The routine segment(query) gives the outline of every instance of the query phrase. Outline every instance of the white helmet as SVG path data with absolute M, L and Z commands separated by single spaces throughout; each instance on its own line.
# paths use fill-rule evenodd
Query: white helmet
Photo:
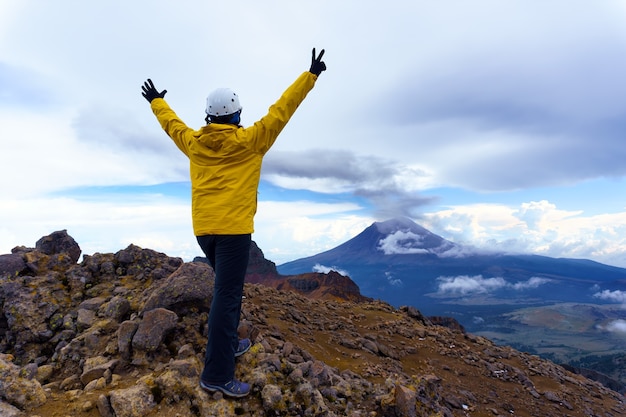
M 242 106 L 240 104 L 239 99 L 236 93 L 230 89 L 226 88 L 219 88 L 209 94 L 207 98 L 206 110 L 205 111 L 207 115 L 219 117 L 232 114 L 242 110 Z

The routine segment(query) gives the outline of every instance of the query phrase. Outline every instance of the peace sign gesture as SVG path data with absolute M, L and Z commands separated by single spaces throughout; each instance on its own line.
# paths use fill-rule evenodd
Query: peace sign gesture
M 322 61 L 321 60 L 326 50 L 322 49 L 320 53 L 316 58 L 316 52 L 315 48 L 313 48 L 312 53 L 312 57 L 311 66 L 309 71 L 314 74 L 318 76 L 322 73 L 321 72 L 326 70 L 326 66 L 324 62 Z

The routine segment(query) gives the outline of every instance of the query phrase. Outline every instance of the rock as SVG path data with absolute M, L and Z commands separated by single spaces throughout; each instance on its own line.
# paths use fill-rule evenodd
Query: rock
M 81 389 L 83 386 L 78 375 L 72 375 L 62 380 L 60 384 L 60 388 L 63 390 L 68 391 L 75 389 Z
M 151 277 L 157 280 L 164 278 L 173 272 L 183 264 L 182 259 L 169 257 L 165 254 L 148 249 L 143 249 L 135 245 L 131 244 L 127 248 L 116 253 L 113 260 L 117 264 L 116 275 L 132 275 L 139 279 L 144 279 Z
M 361 344 L 363 349 L 367 351 L 375 354 L 379 354 L 379 346 L 375 341 L 365 338 L 360 338 L 359 341 Z
M 418 309 L 412 306 L 403 306 L 399 309 L 406 312 L 408 316 L 424 324 L 425 325 L 430 325 L 432 324 L 429 319 L 424 316 Z
M 5 417 L 19 417 L 24 415 L 19 409 L 15 407 L 0 400 L 0 416 Z
M 63 254 L 69 255 L 72 263 L 76 263 L 79 259 L 82 251 L 76 241 L 70 236 L 68 234 L 66 230 L 53 232 L 52 234 L 43 237 L 36 242 L 36 249 L 48 255 Z
M 200 413 L 196 415 L 205 416 L 221 416 L 233 416 L 240 415 L 240 412 L 236 412 L 235 405 L 236 403 L 231 400 L 222 398 L 215 398 L 210 401 L 200 401 L 199 407 Z M 206 398 L 206 394 L 203 394 L 203 397 Z
M 106 371 L 113 372 L 119 361 L 118 359 L 111 359 L 101 356 L 97 356 L 95 357 L 91 357 L 86 359 L 80 379 L 83 385 L 85 385 L 94 380 L 100 378 L 104 376 Z
M 122 320 L 127 316 L 131 309 L 130 302 L 126 299 L 120 296 L 114 296 L 111 300 L 104 304 L 99 307 L 98 314 L 104 317 L 110 318 L 118 322 Z
M 0 287 L 0 307 L 3 303 L 2 309 L 9 329 L 17 344 L 22 345 L 33 343 L 45 342 L 53 336 L 53 332 L 49 328 L 47 322 L 58 310 L 58 306 L 56 300 L 51 299 L 52 294 L 48 293 L 40 293 L 33 291 L 29 288 L 20 285 L 16 282 L 4 282 Z M 30 359 L 34 359 L 39 353 L 37 348 Z M 49 284 L 48 290 L 56 289 L 54 284 Z M 41 279 L 42 283 L 47 280 Z
M 395 391 L 395 400 L 396 414 L 400 416 L 407 417 L 417 417 L 416 404 L 416 395 L 415 391 L 401 385 L 397 385 Z
M 547 391 L 543 393 L 543 394 L 546 399 L 552 402 L 559 403 L 561 402 L 561 400 L 559 396 L 555 393 L 551 391 Z
M 153 394 L 148 386 L 141 383 L 130 388 L 124 389 L 114 390 L 110 392 L 110 404 L 116 417 L 142 417 L 147 415 L 156 405 Z
M 86 385 L 83 391 L 87 392 L 91 391 L 104 389 L 106 386 L 106 379 L 102 377 L 93 380 L 87 384 Z
M 261 397 L 263 405 L 264 410 L 269 412 L 273 410 L 280 409 L 284 407 L 284 403 L 282 393 L 280 387 L 272 384 L 269 384 L 264 386 L 261 392 Z
M 317 360 L 312 363 L 309 371 L 309 375 L 316 380 L 318 385 L 326 386 L 331 384 L 331 379 L 334 374 L 333 370 L 329 367 L 322 361 Z
M 454 395 L 449 395 L 445 396 L 444 400 L 447 404 L 453 408 L 457 409 L 461 409 L 463 408 L 463 404 L 462 400 L 458 397 Z
M 95 297 L 87 299 L 79 304 L 78 309 L 83 309 L 96 312 L 106 301 L 106 297 Z
M 41 384 L 43 384 L 47 383 L 50 379 L 54 372 L 54 366 L 49 364 L 44 365 L 40 366 L 37 369 L 37 373 L 35 377 Z
M 78 310 L 77 315 L 76 324 L 78 331 L 82 331 L 91 327 L 96 320 L 96 315 L 95 311 L 82 308 Z
M 23 410 L 37 407 L 45 403 L 47 399 L 45 392 L 41 385 L 37 380 L 29 379 L 22 377 L 22 373 L 19 367 L 7 360 L 6 356 L 0 356 L 0 399 L 4 399 L 11 404 Z
M 5 254 L 0 256 L 0 278 L 5 277 L 16 277 L 26 269 L 26 263 L 23 258 L 21 254 Z
M 197 379 L 199 377 L 202 364 L 194 357 L 187 358 L 189 359 L 173 360 L 169 363 L 168 362 L 167 368 L 178 373 L 180 376 Z
M 196 358 L 190 358 L 185 360 L 180 360 L 174 361 L 166 366 L 164 372 L 157 377 L 155 382 L 163 396 L 163 400 L 168 403 L 173 403 L 182 401 L 186 399 L 195 397 L 195 393 L 198 388 L 200 371 L 203 364 Z
M 186 358 L 190 357 L 195 356 L 196 352 L 191 344 L 185 344 L 179 349 L 177 354 L 179 358 Z
M 168 332 L 175 327 L 178 320 L 178 315 L 172 311 L 162 308 L 155 308 L 155 309 L 145 312 L 142 320 L 139 324 L 137 330 L 132 339 L 132 345 L 133 349 L 151 352 L 157 350 L 163 341 Z
M 184 312 L 188 310 L 192 307 L 196 307 L 202 311 L 208 311 L 212 300 L 214 280 L 214 274 L 211 267 L 203 263 L 196 262 L 184 264 L 172 274 L 160 283 L 158 287 L 154 290 L 146 302 L 144 307 L 144 311 L 148 311 L 156 308 L 164 308 L 177 312 Z
M 321 392 L 317 389 L 313 388 L 311 384 L 307 382 L 299 385 L 296 389 L 295 400 L 306 407 L 305 415 L 336 416 L 331 412 L 325 402 Z
M 118 349 L 122 358 L 128 360 L 130 359 L 131 355 L 131 346 L 132 340 L 138 328 L 139 324 L 137 321 L 123 321 L 117 331 L 118 335 Z
M 101 417 L 116 417 L 114 412 L 112 408 L 108 397 L 102 394 L 103 395 L 100 395 L 96 403 L 96 406 L 99 412 Z

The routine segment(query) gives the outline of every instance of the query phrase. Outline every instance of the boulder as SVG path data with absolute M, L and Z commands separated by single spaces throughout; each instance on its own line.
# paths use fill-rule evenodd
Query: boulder
M 172 311 L 162 308 L 156 308 L 145 313 L 132 340 L 132 348 L 149 352 L 157 350 L 167 334 L 170 331 L 175 327 L 178 320 L 178 315 Z
M 14 335 L 16 342 L 20 344 L 45 341 L 51 338 L 53 334 L 49 328 L 47 322 L 52 315 L 58 311 L 59 307 L 55 302 L 47 302 L 43 300 L 41 295 L 24 286 L 21 286 L 16 283 L 7 282 L 2 285 L 0 289 L 0 304 L 4 303 L 3 308 L 4 315 L 9 329 Z
M 161 281 L 160 285 L 152 292 L 145 304 L 144 311 L 148 311 L 157 308 L 163 308 L 180 313 L 187 311 L 190 307 L 195 307 L 202 311 L 209 311 L 213 295 L 214 277 L 213 269 L 209 265 L 197 262 L 184 264 L 168 277 Z
M 65 229 L 60 231 L 56 231 L 49 235 L 41 238 L 36 242 L 36 249 L 48 255 L 63 254 L 68 254 L 73 262 L 76 263 L 79 259 L 82 251 L 76 241 L 71 236 L 70 237 Z
M 10 355 L 6 355 L 0 354 L 0 400 L 4 400 L 22 410 L 40 406 L 46 402 L 47 398 L 45 392 L 40 383 L 36 380 L 23 377 L 25 372 L 10 361 Z
M 0 255 L 0 277 L 7 277 L 16 276 L 26 269 L 26 264 L 21 254 L 12 253 L 14 254 L 8 254 Z
M 124 389 L 114 390 L 110 392 L 110 404 L 116 417 L 142 417 L 148 414 L 156 405 L 153 394 L 148 386 L 142 383 L 141 383 L 130 388 Z

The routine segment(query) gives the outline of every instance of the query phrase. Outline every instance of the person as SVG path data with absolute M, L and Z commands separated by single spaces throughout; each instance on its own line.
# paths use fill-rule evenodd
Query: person
M 323 48 L 317 56 L 313 47 L 310 70 L 301 74 L 269 109 L 266 115 L 249 127 L 241 127 L 240 120 L 242 107 L 236 93 L 226 88 L 220 88 L 209 94 L 205 111 L 207 124 L 198 130 L 188 127 L 176 114 L 164 99 L 167 90 L 158 91 L 150 78 L 142 85 L 142 93 L 163 129 L 179 149 L 188 157 L 192 192 L 192 217 L 193 229 L 199 245 L 215 272 L 214 290 L 208 318 L 208 334 L 204 366 L 200 379 L 200 387 L 209 392 L 219 391 L 230 397 L 243 397 L 250 393 L 250 385 L 235 379 L 235 358 L 248 350 L 252 344 L 249 339 L 238 340 L 238 329 L 245 276 L 247 267 L 257 205 L 257 193 L 263 156 L 267 153 L 300 104 L 314 86 L 319 76 L 326 68 Z

